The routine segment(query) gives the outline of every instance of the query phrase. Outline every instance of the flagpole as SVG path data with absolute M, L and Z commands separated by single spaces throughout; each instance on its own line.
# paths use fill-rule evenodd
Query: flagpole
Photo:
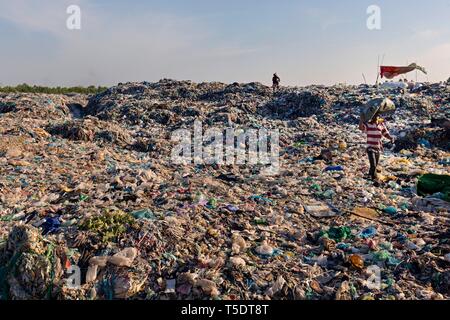
M 377 76 L 376 85 L 378 88 L 379 82 L 380 72 L 380 68 L 383 63 L 384 65 L 384 62 L 385 54 L 383 54 L 381 62 L 381 65 L 380 64 L 380 57 L 378 54 L 378 59 Z
M 376 84 L 375 83 L 376 87 L 378 87 L 380 72 L 380 55 L 378 55 L 377 69 L 377 73 Z
M 416 74 L 416 84 L 418 81 L 418 70 L 417 69 L 415 70 Z M 418 61 L 418 59 L 415 60 Z

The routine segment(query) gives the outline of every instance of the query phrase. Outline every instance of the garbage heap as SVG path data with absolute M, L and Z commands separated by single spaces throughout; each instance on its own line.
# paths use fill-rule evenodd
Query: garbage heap
M 282 88 L 277 92 L 259 83 L 242 84 L 196 83 L 188 81 L 162 80 L 156 83 L 122 83 L 96 96 L 74 95 L 0 94 L 0 294 L 2 299 L 216 299 L 393 300 L 450 298 L 449 134 L 450 88 L 444 84 L 424 84 L 418 92 L 383 90 L 369 86 L 311 86 L 299 88 Z M 180 165 L 172 162 L 171 154 L 176 143 L 170 138 L 177 129 L 193 130 L 195 120 L 202 122 L 202 129 L 278 129 L 280 133 L 280 171 L 269 176 L 263 164 L 234 165 L 195 163 Z M 395 113 L 386 115 L 386 125 L 397 139 L 396 145 L 387 145 L 381 160 L 378 184 L 367 179 L 368 167 L 364 135 L 358 129 L 360 109 L 367 101 L 385 96 L 398 104 Z

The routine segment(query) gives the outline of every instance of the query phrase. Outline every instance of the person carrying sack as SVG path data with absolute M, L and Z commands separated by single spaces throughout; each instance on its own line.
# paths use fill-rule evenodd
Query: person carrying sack
M 379 113 L 376 113 L 374 117 L 366 123 L 360 121 L 359 129 L 367 134 L 367 152 L 370 164 L 369 178 L 374 181 L 378 181 L 377 171 L 378 165 L 379 167 L 380 156 L 383 149 L 382 138 L 384 137 L 388 139 L 394 144 L 394 138 L 390 134 L 383 120 L 379 117 Z

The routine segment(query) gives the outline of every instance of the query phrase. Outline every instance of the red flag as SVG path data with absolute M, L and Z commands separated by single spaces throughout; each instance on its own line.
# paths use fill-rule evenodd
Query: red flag
M 392 79 L 397 76 L 411 72 L 415 70 L 419 70 L 426 74 L 426 72 L 424 68 L 419 66 L 414 63 L 412 64 L 404 67 L 386 66 L 381 66 L 381 70 L 380 73 L 382 78 Z

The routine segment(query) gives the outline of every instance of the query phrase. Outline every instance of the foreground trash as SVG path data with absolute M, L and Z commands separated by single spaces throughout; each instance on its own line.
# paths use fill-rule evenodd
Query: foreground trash
M 121 84 L 95 96 L 74 95 L 0 94 L 0 294 L 3 299 L 361 299 L 450 299 L 450 248 L 448 188 L 450 89 L 441 85 L 425 85 L 419 93 L 405 94 L 395 90 L 380 91 L 370 86 L 345 86 L 272 89 L 257 83 L 244 84 L 196 83 L 164 80 L 157 83 L 133 83 Z M 192 130 L 195 119 L 201 121 L 204 128 L 280 129 L 280 171 L 278 175 L 266 176 L 261 165 L 176 165 L 171 160 L 171 133 L 180 128 Z M 365 137 L 357 129 L 362 106 L 376 98 L 389 98 L 398 107 L 388 115 L 391 133 L 398 138 L 396 145 L 388 148 L 381 160 L 383 170 L 379 174 L 379 186 L 365 178 L 368 168 L 365 152 Z M 368 282 L 379 270 L 380 282 Z

